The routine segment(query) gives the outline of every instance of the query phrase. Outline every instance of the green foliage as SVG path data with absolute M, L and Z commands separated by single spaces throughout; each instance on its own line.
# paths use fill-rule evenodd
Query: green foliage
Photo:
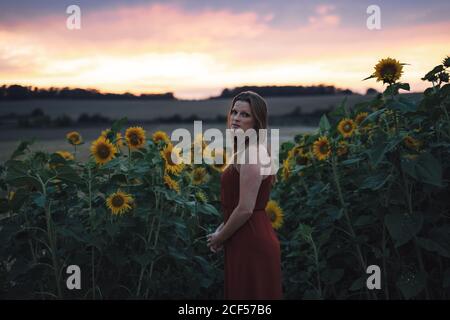
M 395 83 L 388 86 L 382 95 L 376 96 L 372 101 L 360 103 L 352 108 L 341 106 L 321 119 L 317 133 L 308 136 L 310 143 L 305 143 L 306 137 L 297 134 L 294 144 L 283 144 L 281 162 L 287 157 L 290 149 L 302 146 L 310 152 L 314 141 L 326 133 L 332 151 L 327 159 L 320 161 L 310 153 L 308 163 L 298 170 L 298 166 L 293 165 L 289 178 L 281 174 L 273 196 L 281 204 L 285 214 L 285 223 L 279 232 L 282 246 L 284 282 L 287 297 L 306 299 L 448 299 L 450 295 L 449 287 L 450 221 L 449 189 L 450 167 L 450 86 L 439 80 L 438 74 L 446 73 L 446 68 L 441 64 L 423 78 L 433 83 L 433 87 L 426 90 L 420 100 L 410 100 L 399 95 L 400 89 L 409 91 L 409 84 Z M 368 290 L 366 286 L 366 268 L 370 265 L 380 265 L 382 276 L 381 290 Z M 367 116 L 360 122 L 349 138 L 345 138 L 336 128 L 343 117 L 356 121 L 358 113 L 367 112 Z M 343 140 L 348 146 L 347 152 L 338 153 L 338 149 Z
M 372 100 L 347 109 L 345 99 L 337 109 L 321 118 L 318 131 L 308 135 L 299 134 L 280 148 L 280 162 L 289 157 L 289 175 L 280 174 L 271 196 L 284 210 L 284 224 L 278 232 L 282 250 L 283 285 L 285 297 L 294 299 L 450 299 L 450 207 L 449 203 L 450 153 L 450 85 L 445 83 L 448 65 L 440 65 L 424 76 L 432 84 L 419 101 L 408 100 L 399 95 L 399 90 L 409 90 L 409 84 L 394 82 Z M 205 238 L 220 222 L 220 174 L 208 165 L 201 165 L 210 176 L 209 183 L 193 184 L 191 178 L 192 167 L 185 168 L 180 175 L 170 175 L 180 185 L 180 193 L 170 189 L 164 182 L 164 161 L 160 155 L 164 142 L 156 144 L 149 140 L 144 148 L 131 152 L 122 147 L 115 158 L 101 167 L 92 160 L 85 163 L 56 154 L 29 151 L 29 142 L 22 142 L 8 161 L 0 166 L 0 298 L 41 299 L 67 298 L 76 299 L 213 299 L 223 297 L 223 256 L 208 252 Z M 106 205 L 106 199 L 119 190 L 133 197 L 131 209 L 121 215 L 113 215 Z M 78 264 L 82 271 L 82 290 L 67 290 L 65 284 L 67 265 Z M 381 290 L 368 291 L 366 287 L 368 265 L 379 265 L 382 273 Z M 327 136 L 331 153 L 321 162 L 313 154 L 313 145 L 319 136 Z M 355 127 L 349 138 L 344 138 L 337 128 L 342 118 L 354 119 Z M 111 141 L 127 122 L 123 119 L 113 125 L 108 137 Z M 198 192 L 206 196 L 207 202 L 199 201 Z M 296 147 L 303 151 L 296 154 L 289 151 Z M 368 113 L 364 119 L 355 120 L 363 113 Z

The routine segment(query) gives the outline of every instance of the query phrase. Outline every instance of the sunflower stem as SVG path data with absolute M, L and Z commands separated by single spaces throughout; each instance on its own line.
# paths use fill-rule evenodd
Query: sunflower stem
M 384 284 L 385 290 L 385 294 L 386 300 L 389 300 L 389 291 L 388 280 L 386 264 L 386 228 L 383 221 L 382 237 L 382 247 L 383 257 L 382 261 L 383 265 L 383 273 L 385 285 Z
M 345 203 L 339 179 L 337 168 L 337 162 L 336 164 L 337 159 L 335 154 L 333 154 L 332 159 L 332 165 L 333 175 L 338 193 L 340 203 L 344 212 L 344 214 L 350 233 L 352 237 L 352 240 L 356 242 L 356 235 L 351 223 L 351 221 L 348 214 L 347 207 Z M 357 255 L 360 261 L 360 263 L 364 273 L 366 272 L 367 267 L 362 254 L 360 246 L 357 242 L 355 244 Z M 374 295 L 375 300 L 376 299 L 376 295 Z
M 90 165 L 88 165 L 88 180 L 89 202 L 89 213 L 91 228 L 91 232 L 93 232 L 94 227 L 93 223 L 92 202 L 92 174 Z M 94 301 L 96 299 L 95 292 L 96 294 L 95 273 L 95 249 L 93 245 L 91 248 L 91 263 L 92 291 L 92 297 Z
M 54 271 L 55 281 L 57 291 L 59 300 L 63 298 L 62 293 L 61 287 L 59 281 L 59 274 L 58 276 L 59 265 L 58 260 L 56 255 L 57 253 L 55 233 L 54 227 L 52 221 L 51 214 L 50 203 L 47 198 L 46 185 L 43 181 L 41 177 L 37 174 L 36 176 L 38 179 L 41 185 L 45 203 L 44 204 L 44 209 L 46 217 L 47 233 L 50 249 L 51 247 L 52 262 Z
M 314 253 L 314 260 L 316 267 L 317 282 L 318 288 L 318 292 L 321 300 L 323 298 L 322 295 L 322 290 L 320 274 L 319 266 L 318 251 L 312 236 L 311 235 L 309 239 L 311 242 Z

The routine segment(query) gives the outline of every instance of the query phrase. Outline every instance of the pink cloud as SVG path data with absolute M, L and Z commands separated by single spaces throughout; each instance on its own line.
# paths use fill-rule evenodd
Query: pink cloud
M 323 4 L 325 5 L 318 5 L 315 9 L 316 13 L 318 13 L 320 15 L 327 15 L 327 14 L 335 9 L 335 6 L 333 5 L 329 5 Z
M 82 29 L 78 31 L 67 30 L 65 25 L 67 14 L 41 17 L 31 21 L 23 21 L 0 31 L 0 67 L 3 71 L 0 81 L 31 81 L 39 78 L 44 83 L 75 85 L 88 81 L 91 86 L 128 90 L 145 87 L 151 84 L 155 87 L 184 92 L 191 90 L 199 92 L 204 88 L 216 88 L 243 83 L 305 84 L 322 80 L 353 87 L 369 85 L 359 80 L 371 72 L 372 64 L 385 55 L 391 55 L 410 63 L 414 64 L 414 77 L 428 69 L 428 62 L 434 64 L 439 62 L 429 61 L 444 52 L 448 53 L 450 23 L 427 24 L 370 31 L 363 25 L 359 28 L 350 28 L 341 25 L 334 6 L 326 5 L 317 6 L 307 25 L 286 28 L 268 24 L 274 18 L 272 14 L 261 15 L 251 12 L 236 13 L 226 10 L 206 10 L 199 12 L 187 12 L 174 5 L 153 4 L 149 5 L 113 8 L 86 12 L 82 11 Z M 140 78 L 132 74 L 126 74 L 127 70 L 139 70 L 139 62 L 149 70 Z M 163 76 L 164 67 L 155 71 L 159 61 L 164 61 L 164 66 L 171 67 L 172 58 L 174 62 L 171 69 L 173 73 Z M 126 81 L 114 82 L 114 68 L 120 68 Z M 94 77 L 97 75 L 108 75 L 107 79 Z

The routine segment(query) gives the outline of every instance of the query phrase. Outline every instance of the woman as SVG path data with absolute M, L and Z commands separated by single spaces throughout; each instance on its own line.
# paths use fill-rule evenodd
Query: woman
M 225 255 L 224 265 L 225 269 L 225 288 L 224 295 L 225 299 L 282 299 L 280 252 L 279 242 L 272 227 L 271 222 L 265 211 L 275 175 L 263 176 L 261 172 L 262 162 L 259 156 L 256 164 L 229 164 L 223 172 L 221 179 L 221 201 L 224 221 L 213 234 L 208 234 L 208 245 L 213 253 L 224 247 Z M 263 98 L 254 92 L 248 91 L 239 94 L 233 99 L 227 119 L 227 128 L 232 129 L 242 129 L 244 132 L 252 128 L 256 130 L 267 128 L 267 107 Z M 250 154 L 259 154 L 262 150 L 268 156 L 267 150 L 258 141 L 257 145 L 246 145 Z

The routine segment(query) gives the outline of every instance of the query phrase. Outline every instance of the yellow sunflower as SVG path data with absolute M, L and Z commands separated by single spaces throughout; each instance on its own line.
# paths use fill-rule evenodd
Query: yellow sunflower
M 194 162 L 195 158 L 195 154 L 197 154 L 204 159 L 208 158 L 211 159 L 211 150 L 207 145 L 203 138 L 203 134 L 197 134 L 194 139 L 194 141 L 191 146 L 191 162 Z
M 368 112 L 361 112 L 360 114 L 359 112 L 355 118 L 356 123 L 359 125 L 360 125 L 362 121 L 367 118 L 368 114 Z
M 307 153 L 304 148 L 299 146 L 295 146 L 294 148 L 290 150 L 288 154 L 288 158 L 291 158 L 295 160 L 296 164 L 301 165 L 307 165 L 308 161 L 308 157 Z
M 172 143 L 171 142 L 167 134 L 163 131 L 157 131 L 153 134 L 152 139 L 155 144 L 157 144 L 161 141 L 162 141 L 166 144 Z
M 421 142 L 418 140 L 410 136 L 405 136 L 404 138 L 404 142 L 407 147 L 411 149 L 418 150 L 421 146 Z
M 58 151 L 55 153 L 59 155 L 66 160 L 74 160 L 74 158 L 73 154 L 67 151 Z
M 340 141 L 338 146 L 337 151 L 338 156 L 342 156 L 347 154 L 348 152 L 348 143 L 345 141 Z
M 325 136 L 321 136 L 314 142 L 313 147 L 313 153 L 316 158 L 321 161 L 326 159 L 330 156 L 331 152 L 331 149 L 330 144 L 327 137 Z
M 207 203 L 208 200 L 207 197 L 204 192 L 200 191 L 198 191 L 195 195 L 196 200 L 199 202 L 203 203 Z
M 443 62 L 442 62 L 444 66 L 448 68 L 449 66 L 450 68 L 450 56 L 446 56 L 448 57 L 444 58 Z
M 180 192 L 180 188 L 178 182 L 177 182 L 170 177 L 169 175 L 165 174 L 163 178 L 166 185 L 167 186 L 171 189 L 176 191 L 178 193 Z
M 192 171 L 191 176 L 192 184 L 197 185 L 199 185 L 205 183 L 207 180 L 207 173 L 206 169 L 201 167 L 197 167 Z
M 79 145 L 83 142 L 82 139 L 81 135 L 77 132 L 76 131 L 72 131 L 72 132 L 67 133 L 66 138 L 69 143 L 73 145 Z
M 284 181 L 287 181 L 290 176 L 291 169 L 290 168 L 290 158 L 288 157 L 283 161 L 282 172 L 282 177 Z
M 165 163 L 165 171 L 174 174 L 178 174 L 183 170 L 184 166 L 184 164 L 180 155 L 180 149 L 176 148 L 175 149 L 171 143 L 169 143 L 161 152 L 160 150 L 160 154 Z M 173 156 L 174 160 L 171 160 Z
M 272 224 L 273 229 L 278 229 L 282 226 L 283 222 L 283 217 L 284 217 L 282 209 L 279 206 L 276 201 L 272 200 L 270 200 L 267 204 L 265 209 L 266 213 L 270 219 Z
M 224 152 L 223 148 L 222 150 L 212 149 L 213 150 L 209 153 L 213 161 L 212 167 L 219 172 L 222 172 L 226 167 L 228 163 L 227 164 L 228 161 L 226 152 Z M 217 163 L 219 162 L 214 159 L 216 159 L 216 155 L 219 159 L 222 158 L 222 163 Z
M 345 138 L 351 137 L 354 132 L 356 128 L 356 125 L 354 121 L 350 119 L 346 118 L 345 118 L 341 120 L 338 125 L 338 130 L 342 135 Z
M 107 207 L 111 210 L 112 214 L 117 215 L 123 214 L 131 209 L 134 201 L 131 195 L 128 194 L 121 191 L 117 191 L 117 192 L 112 194 L 106 199 L 106 203 Z
M 402 74 L 403 70 L 403 66 L 398 60 L 394 59 L 388 57 L 379 61 L 374 68 L 375 68 L 375 72 L 373 75 L 377 81 L 381 81 L 384 83 L 392 84 L 399 80 Z
M 145 145 L 146 140 L 145 131 L 142 127 L 131 127 L 126 130 L 125 136 L 127 143 L 131 150 L 132 149 L 138 149 L 144 147 Z
M 100 136 L 97 140 L 93 142 L 90 149 L 91 153 L 94 157 L 97 164 L 104 164 L 108 162 L 114 158 L 117 151 L 116 147 L 112 144 L 109 140 L 102 136 Z

